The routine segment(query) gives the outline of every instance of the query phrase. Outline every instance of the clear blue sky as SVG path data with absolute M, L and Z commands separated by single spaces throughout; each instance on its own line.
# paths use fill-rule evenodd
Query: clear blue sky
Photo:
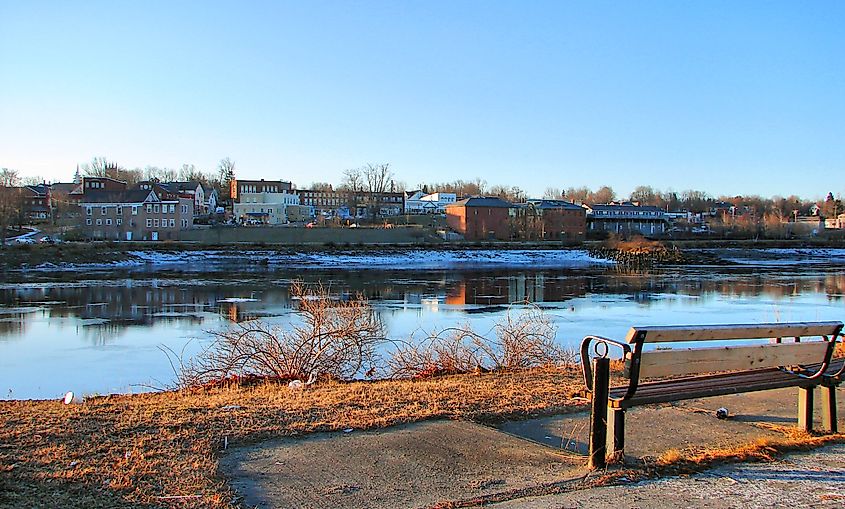
M 0 0 L 0 165 L 52 180 L 70 180 L 76 165 L 102 155 L 127 167 L 196 165 L 210 171 L 223 156 L 235 160 L 240 178 L 287 179 L 302 186 L 314 181 L 339 182 L 342 170 L 369 162 L 391 162 L 398 179 L 408 184 L 480 177 L 492 184 L 518 185 L 534 196 L 551 187 L 610 185 L 624 195 L 640 184 L 679 191 L 692 188 L 715 194 L 801 195 L 808 198 L 845 191 L 845 1 L 674 1 L 379 1 L 218 2 L 156 1 L 56 2 Z

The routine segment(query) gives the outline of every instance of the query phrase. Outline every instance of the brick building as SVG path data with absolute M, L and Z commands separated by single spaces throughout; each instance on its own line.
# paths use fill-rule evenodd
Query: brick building
M 451 229 L 463 235 L 466 240 L 482 240 L 495 239 L 506 240 L 512 238 L 512 226 L 513 220 L 516 216 L 516 209 L 512 203 L 497 197 L 470 197 L 446 206 L 446 221 Z
M 562 200 L 543 200 L 530 200 L 524 204 L 518 204 L 513 226 L 515 236 L 522 239 L 531 240 L 580 240 L 584 238 L 587 226 L 585 209 L 578 205 Z

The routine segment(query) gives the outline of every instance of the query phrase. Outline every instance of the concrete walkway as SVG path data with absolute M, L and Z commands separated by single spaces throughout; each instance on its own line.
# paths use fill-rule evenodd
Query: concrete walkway
M 493 496 L 504 501 L 493 507 L 516 508 L 600 507 L 595 500 L 615 499 L 616 503 L 606 507 L 754 507 L 742 502 L 719 500 L 723 496 L 731 496 L 730 486 L 719 492 L 723 477 L 734 477 L 730 474 L 673 481 L 695 489 L 689 494 L 695 505 L 680 498 L 667 498 L 667 505 L 655 505 L 651 490 L 665 490 L 666 497 L 681 490 L 668 482 L 629 486 L 591 489 L 546 497 L 530 498 L 533 487 L 564 486 L 586 474 L 584 453 L 588 436 L 588 417 L 586 413 L 506 423 L 498 429 L 463 421 L 431 421 L 375 431 L 315 434 L 303 438 L 283 440 L 227 451 L 221 460 L 221 468 L 248 507 L 273 508 L 427 508 L 446 501 L 479 502 Z M 797 395 L 795 388 L 750 394 L 694 400 L 678 404 L 639 408 L 629 412 L 627 423 L 626 459 L 634 464 L 644 456 L 657 457 L 668 450 L 689 447 L 726 447 L 750 442 L 758 438 L 781 436 L 764 424 L 796 425 Z M 837 488 L 813 470 L 826 455 L 825 451 L 789 480 L 806 482 L 835 498 Z M 752 492 L 749 487 L 785 479 L 777 468 L 769 474 L 748 474 L 742 493 Z M 732 417 L 726 420 L 715 419 L 716 408 L 727 407 Z M 840 487 L 845 475 L 837 472 L 832 479 Z M 814 499 L 813 507 L 824 507 L 828 499 Z M 845 429 L 845 418 L 840 415 L 840 429 Z M 845 392 L 839 389 L 839 402 Z M 842 449 L 830 449 L 843 455 Z

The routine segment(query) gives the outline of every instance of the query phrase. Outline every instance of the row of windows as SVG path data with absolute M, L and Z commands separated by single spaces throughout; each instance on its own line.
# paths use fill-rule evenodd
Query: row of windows
M 105 220 L 97 218 L 96 221 L 96 226 L 100 226 L 104 224 L 108 226 L 112 226 L 113 222 L 111 218 L 106 218 Z M 122 218 L 117 218 L 115 223 L 118 227 L 122 225 Z M 92 219 L 88 218 L 86 221 L 86 225 L 92 225 Z M 134 222 L 130 222 L 130 226 L 134 226 Z
M 161 221 L 158 219 L 153 219 L 147 218 L 146 223 L 147 228 L 154 227 L 175 227 L 175 220 L 171 218 L 172 219 L 161 219 Z M 186 222 L 186 220 L 183 220 L 183 226 Z
M 175 213 L 175 204 L 147 204 L 146 209 L 147 213 Z M 120 205 L 116 205 L 116 215 L 122 215 L 124 206 Z M 107 211 L 110 206 L 100 206 L 101 215 L 107 215 Z M 138 206 L 131 206 L 131 215 L 138 215 Z M 90 216 L 93 215 L 93 207 L 86 207 L 86 214 Z M 181 210 L 183 214 L 187 214 L 189 206 L 187 205 L 182 205 Z
M 254 185 L 240 185 L 240 193 L 256 193 L 260 192 L 271 193 L 277 193 L 287 190 L 276 185 L 263 185 L 261 191 L 258 190 L 260 186 Z
M 648 211 L 605 211 L 597 210 L 599 211 L 593 211 L 593 214 L 598 215 L 628 216 L 657 216 L 658 212 Z
M 282 199 L 280 203 L 289 204 L 293 205 L 298 204 L 298 200 L 296 196 L 288 195 L 285 194 Z M 257 197 L 243 197 L 240 203 L 265 203 L 271 200 L 263 200 L 259 202 Z M 278 202 L 277 200 L 273 200 L 273 202 Z
M 116 215 L 123 215 L 123 207 L 119 205 L 116 208 Z M 86 207 L 86 215 L 92 216 L 93 212 L 93 207 Z M 101 206 L 101 215 L 106 215 L 107 213 L 108 206 Z M 131 215 L 137 215 L 138 211 L 138 206 L 132 206 Z

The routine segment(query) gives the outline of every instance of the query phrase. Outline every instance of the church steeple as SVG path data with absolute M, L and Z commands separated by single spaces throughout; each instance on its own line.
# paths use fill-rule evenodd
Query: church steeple
M 73 182 L 76 184 L 77 184 L 81 183 L 82 179 L 80 173 L 79 166 L 77 163 L 76 171 L 75 173 Z

